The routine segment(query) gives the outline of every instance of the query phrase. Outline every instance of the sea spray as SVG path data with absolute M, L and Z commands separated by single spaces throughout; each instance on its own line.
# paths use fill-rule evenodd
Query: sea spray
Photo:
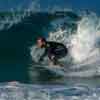
M 97 75 L 99 75 L 100 58 L 99 47 L 96 46 L 97 42 L 98 39 L 99 41 L 99 34 L 98 36 L 100 24 L 98 23 L 100 22 L 98 17 L 94 13 L 90 13 L 92 14 L 82 16 L 81 20 L 74 23 L 77 25 L 77 29 L 73 31 L 72 28 L 73 27 L 67 27 L 68 24 L 66 26 L 64 23 L 66 18 L 62 18 L 55 20 L 54 19 L 51 23 L 52 27 L 53 27 L 51 31 L 48 32 L 48 36 L 47 40 L 49 41 L 53 41 L 63 43 L 68 49 L 69 53 L 63 60 L 63 61 L 67 69 L 69 65 L 71 69 L 68 73 L 67 71 L 67 75 L 63 75 L 66 76 L 88 77 L 89 75 L 89 77 Z M 37 47 L 33 45 L 31 48 L 31 56 L 33 61 L 39 58 L 39 54 L 40 56 L 43 50 L 38 51 L 38 49 L 34 49 Z M 70 21 L 69 19 L 68 23 L 69 23 L 73 21 L 72 20 Z M 67 65 L 69 61 L 70 63 L 71 64 Z M 47 61 L 43 61 L 46 62 L 47 64 Z M 63 27 L 64 25 L 64 29 Z

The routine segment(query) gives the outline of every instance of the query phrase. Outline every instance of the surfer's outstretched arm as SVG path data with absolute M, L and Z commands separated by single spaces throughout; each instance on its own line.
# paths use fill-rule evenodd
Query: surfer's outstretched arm
M 40 56 L 39 61 L 40 62 L 44 60 L 44 58 L 47 54 L 47 49 L 45 49 L 45 52 Z

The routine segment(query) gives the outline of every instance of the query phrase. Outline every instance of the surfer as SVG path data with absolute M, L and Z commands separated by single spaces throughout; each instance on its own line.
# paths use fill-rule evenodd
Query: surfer
M 58 64 L 63 65 L 61 64 L 60 64 L 58 60 L 66 56 L 68 52 L 68 50 L 65 45 L 64 45 L 61 43 L 50 41 L 48 41 L 44 38 L 41 37 L 37 39 L 37 46 L 40 48 L 45 48 L 45 50 L 41 57 L 40 56 L 39 62 L 43 61 L 44 57 L 47 56 L 48 56 L 49 59 L 51 64 L 54 65 L 60 65 Z

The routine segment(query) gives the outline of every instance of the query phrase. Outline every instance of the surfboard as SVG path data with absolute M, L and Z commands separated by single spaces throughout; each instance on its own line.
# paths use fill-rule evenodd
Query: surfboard
M 58 65 L 54 65 L 40 64 L 38 66 L 38 63 L 36 67 L 40 69 L 41 68 L 45 70 L 47 70 L 55 74 L 56 75 L 62 76 L 65 77 L 91 77 L 95 75 L 96 75 L 96 70 L 93 68 L 90 67 L 92 66 L 84 67 L 84 65 L 80 65 L 82 67 L 78 67 L 79 65 L 69 65 L 71 64 L 67 65 L 62 66 L 64 67 Z M 76 68 L 73 67 L 75 66 Z
M 66 66 L 54 65 L 40 64 L 42 65 L 38 65 L 35 67 L 40 68 L 41 68 L 45 70 L 51 71 L 53 73 L 57 75 L 64 76 L 66 74 L 67 70 L 68 69 L 64 67 Z

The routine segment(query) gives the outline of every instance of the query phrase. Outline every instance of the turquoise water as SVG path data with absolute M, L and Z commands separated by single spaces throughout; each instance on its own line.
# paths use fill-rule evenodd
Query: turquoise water
M 88 13 L 83 14 L 71 12 L 72 11 L 69 11 L 65 12 L 54 12 L 56 13 L 40 12 L 35 13 L 33 12 L 4 12 L 0 13 L 0 17 L 1 21 L 0 26 L 0 83 L 0 98 L 4 100 L 11 100 L 15 99 L 22 100 L 48 100 L 62 100 L 99 100 L 100 88 L 99 90 L 100 82 L 99 78 L 100 74 L 99 67 L 100 66 L 99 53 L 99 33 L 98 35 L 100 26 L 99 21 L 99 16 L 96 16 L 93 12 L 92 14 Z M 36 42 L 36 38 L 40 36 L 43 36 L 49 40 L 60 41 L 60 40 L 65 38 L 64 43 L 74 42 L 71 40 L 75 40 L 73 45 L 74 45 L 72 49 L 69 49 L 71 55 L 67 57 L 67 61 L 70 61 L 70 64 L 66 64 L 66 68 L 70 69 L 67 74 L 68 76 L 64 77 L 58 74 L 56 74 L 44 68 L 37 68 L 35 63 L 33 63 L 34 58 L 37 59 L 37 52 L 34 52 L 34 50 L 29 48 L 34 47 L 34 46 Z M 50 32 L 54 34 L 50 36 Z M 90 51 L 94 51 L 92 53 L 88 52 Z M 78 62 L 82 61 L 81 62 L 83 63 L 76 63 Z M 59 29 L 63 29 L 60 32 Z M 37 95 L 38 92 L 41 95 Z M 76 39 L 76 36 L 80 36 L 78 37 Z M 70 41 L 65 41 L 68 39 Z M 72 64 L 73 62 L 76 62 L 72 65 Z M 60 33 L 64 33 L 63 35 Z M 70 60 L 70 56 L 72 57 Z M 69 37 L 72 36 L 74 37 Z M 78 40 L 79 42 L 76 41 Z M 21 84 L 24 83 L 26 84 Z
M 52 28 L 51 24 L 50 26 L 51 21 L 56 19 L 59 18 L 63 18 L 63 17 L 68 15 L 68 16 L 73 18 L 73 20 L 77 20 L 78 18 L 78 16 L 76 14 L 68 12 L 68 13 L 61 12 L 61 15 L 60 13 L 56 14 L 57 13 L 51 14 L 45 12 L 43 13 L 32 13 L 31 11 L 29 16 L 26 11 L 26 15 L 23 15 L 23 12 L 1 12 L 0 17 L 1 21 L 2 21 L 0 29 L 0 73 L 0 80 L 1 82 L 10 81 L 16 80 L 20 82 L 26 82 L 26 83 L 30 81 L 31 80 L 30 77 L 28 67 L 29 69 L 32 60 L 30 54 L 30 47 L 35 44 L 36 38 L 40 36 L 48 37 L 48 33 Z M 43 78 L 43 80 L 47 80 L 48 82 L 48 77 L 52 78 L 52 74 L 49 75 L 48 72 L 46 71 L 41 74 L 43 74 L 42 77 L 38 78 L 41 80 Z M 47 75 L 48 73 L 47 77 L 48 76 L 47 78 L 44 77 L 46 73 Z M 5 21 L 8 20 L 7 22 Z
M 12 13 L 7 14 L 7 12 L 3 12 L 5 13 L 1 13 L 2 22 L 5 18 L 8 18 L 9 20 L 3 28 L 1 28 L 0 33 L 0 81 L 9 81 L 16 80 L 22 82 L 28 82 L 29 80 L 28 69 L 27 71 L 29 64 L 30 66 L 31 61 L 30 56 L 30 52 L 29 47 L 33 44 L 35 43 L 36 37 L 44 35 L 43 34 L 43 27 L 49 24 L 49 19 L 47 15 L 43 14 L 33 14 L 28 17 L 23 18 L 22 21 L 15 24 L 15 22 L 13 25 L 13 21 L 17 20 L 19 18 L 16 18 L 17 15 L 21 16 L 20 12 L 14 17 L 13 18 Z M 43 17 L 44 20 L 41 20 L 40 17 Z M 9 25 L 11 24 L 10 22 L 12 21 L 12 26 Z M 2 27 L 3 23 L 2 23 L 1 27 Z M 10 17 L 12 19 L 9 19 Z M 46 20 L 47 18 L 47 22 Z

